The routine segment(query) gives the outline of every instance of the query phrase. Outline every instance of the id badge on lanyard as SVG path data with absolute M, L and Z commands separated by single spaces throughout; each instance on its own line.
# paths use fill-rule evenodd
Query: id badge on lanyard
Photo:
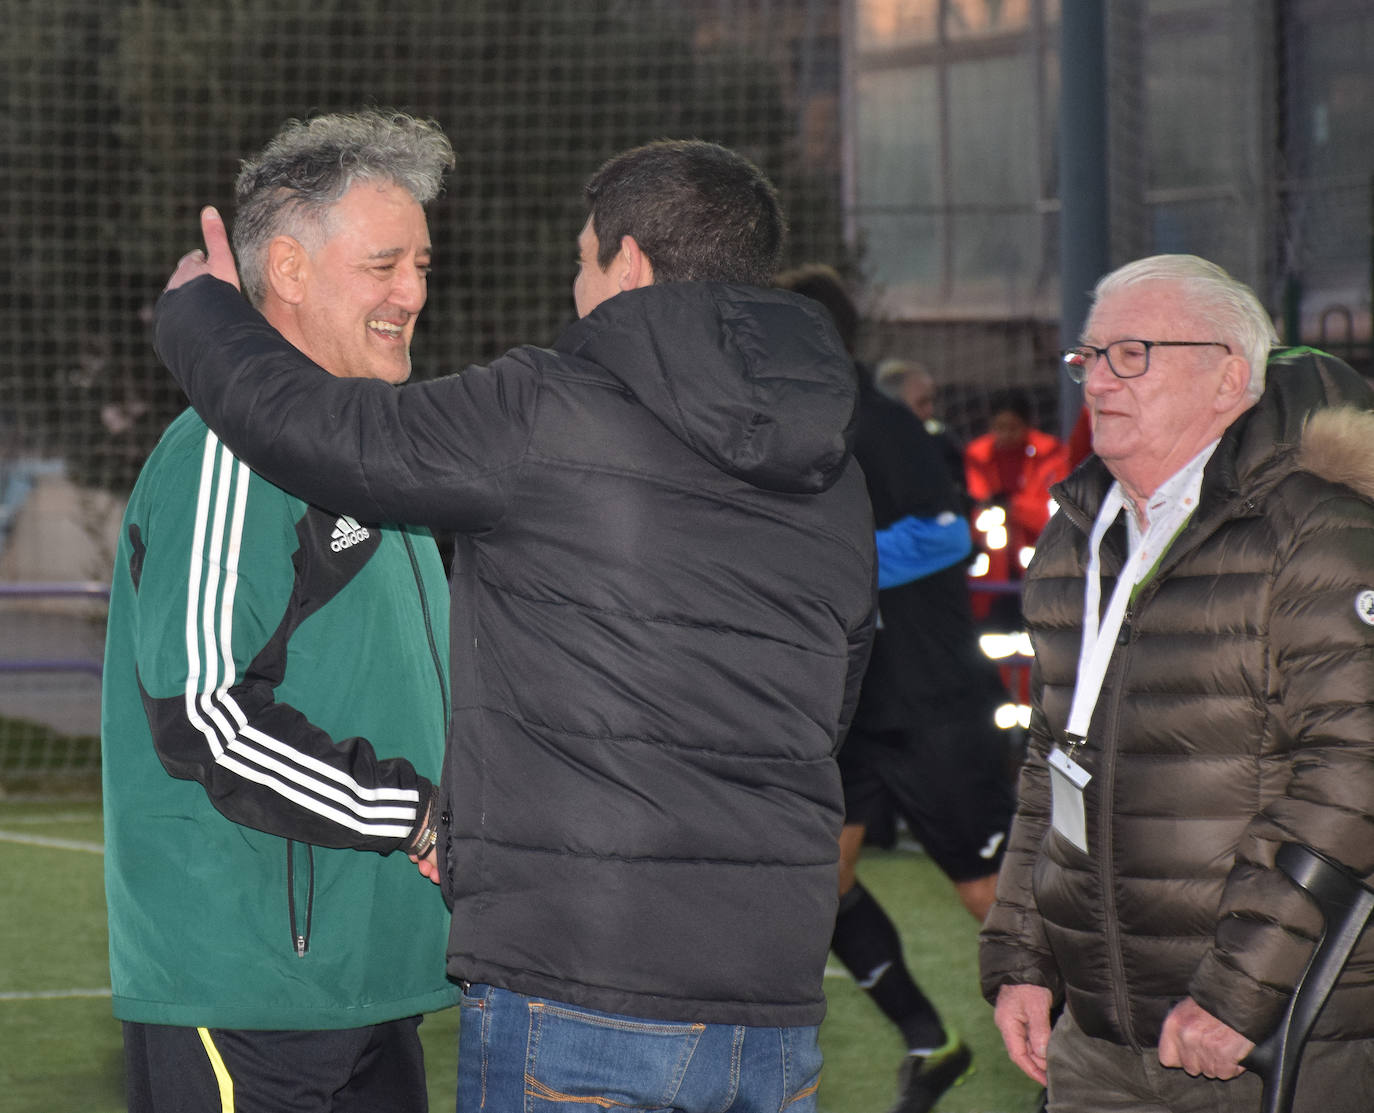
M 1088 852 L 1084 790 L 1092 777 L 1075 759 L 1088 743 L 1088 728 L 1133 591 L 1150 573 L 1198 506 L 1204 469 L 1219 442 L 1215 439 L 1155 491 L 1148 508 L 1149 525 L 1137 539 L 1129 522 L 1130 554 L 1120 573 L 1105 613 L 1101 612 L 1101 542 L 1127 503 L 1119 482 L 1113 482 L 1094 521 L 1089 541 L 1089 560 L 1085 576 L 1083 630 L 1076 683 L 1065 732 L 1067 752 L 1055 744 L 1048 758 L 1051 772 L 1053 828 L 1084 853 Z
M 1088 727 L 1098 699 L 1131 596 L 1137 584 L 1144 579 L 1190 515 L 1195 498 L 1179 499 L 1160 507 L 1118 578 L 1105 612 L 1101 612 L 1101 576 L 1100 547 L 1103 539 L 1126 504 L 1120 484 L 1113 483 L 1095 520 L 1089 542 L 1089 561 L 1085 576 L 1083 630 L 1076 684 L 1066 728 L 1067 751 L 1056 744 L 1049 754 L 1052 794 L 1052 823 L 1055 830 L 1083 853 L 1089 852 L 1084 791 L 1092 776 L 1074 759 L 1088 742 Z
M 1084 791 L 1092 776 L 1056 744 L 1048 755 L 1051 777 L 1053 827 L 1063 837 L 1085 854 L 1088 850 Z
M 1088 727 L 1102 687 L 1135 585 L 1145 578 L 1190 514 L 1190 499 L 1161 508 L 1118 576 L 1104 614 L 1102 610 L 1102 541 L 1126 503 L 1120 484 L 1112 484 L 1092 525 L 1092 534 L 1088 540 L 1088 565 L 1083 587 L 1083 643 L 1079 648 L 1079 669 L 1065 730 L 1068 751 L 1056 745 L 1050 752 L 1051 821 L 1056 831 L 1084 853 L 1088 853 L 1088 823 L 1082 794 L 1093 776 L 1073 759 L 1088 742 Z
M 1089 852 L 1084 791 L 1092 777 L 1073 757 L 1085 743 L 1087 727 L 1100 692 L 1115 637 L 1124 616 L 1125 600 L 1129 593 L 1125 576 L 1120 577 L 1103 621 L 1099 623 L 1101 592 L 1100 548 L 1102 540 L 1124 506 L 1124 497 L 1118 483 L 1112 484 L 1094 522 L 1089 541 L 1089 561 L 1085 576 L 1083 628 L 1076 681 L 1066 731 L 1067 751 L 1055 744 L 1048 755 L 1051 777 L 1052 826 L 1057 833 L 1085 854 Z

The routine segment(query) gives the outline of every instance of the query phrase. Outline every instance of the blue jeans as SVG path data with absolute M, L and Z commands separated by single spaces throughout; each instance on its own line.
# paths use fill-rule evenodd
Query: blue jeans
M 815 1113 L 821 1061 L 817 1027 L 771 1028 L 649 1020 L 596 1012 L 548 1000 L 528 997 L 485 985 L 472 985 L 461 1001 L 457 1101 L 457 1113 L 546 1113 L 595 1110 L 676 1111 L 683 1113 Z

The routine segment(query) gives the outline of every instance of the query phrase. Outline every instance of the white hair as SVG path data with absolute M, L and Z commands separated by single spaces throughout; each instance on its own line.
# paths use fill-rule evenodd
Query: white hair
M 1272 319 L 1252 290 L 1220 267 L 1197 256 L 1185 254 L 1161 254 L 1140 259 L 1124 265 L 1102 278 L 1094 290 L 1094 305 L 1107 295 L 1148 282 L 1168 282 L 1181 288 L 1189 300 L 1191 310 L 1217 330 L 1217 336 L 1248 361 L 1251 371 L 1249 395 L 1257 399 L 1264 391 L 1266 366 L 1269 350 L 1279 343 Z

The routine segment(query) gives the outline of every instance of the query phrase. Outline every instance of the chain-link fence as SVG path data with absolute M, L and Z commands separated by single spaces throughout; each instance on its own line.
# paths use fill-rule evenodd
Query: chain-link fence
M 8 341 L 0 351 L 0 581 L 105 579 L 122 496 L 182 399 L 149 347 L 149 312 L 176 258 L 197 243 L 197 209 L 208 201 L 226 209 L 238 160 L 258 148 L 286 117 L 377 104 L 436 118 L 454 140 L 459 163 L 430 215 L 437 265 L 414 347 L 417 377 L 486 360 L 515 343 L 549 343 L 573 313 L 570 290 L 583 180 L 616 150 L 662 136 L 698 135 L 743 150 L 777 182 L 792 223 L 788 263 L 829 261 L 852 279 L 868 314 L 861 354 L 920 359 L 941 386 L 944 414 L 960 438 L 983 432 L 993 391 L 1015 386 L 1031 393 L 1040 425 L 1054 430 L 1057 396 L 1059 228 L 1059 89 L 1061 0 L 419 0 L 387 8 L 352 0 L 9 0 L 0 56 L 0 318 Z M 1214 258 L 1257 287 L 1291 338 L 1324 342 L 1369 370 L 1370 245 L 1374 166 L 1374 16 L 1365 0 L 1113 0 L 1107 9 L 1112 261 L 1156 251 L 1191 251 Z M 0 658 L 24 652 L 5 616 L 0 608 Z
M 181 399 L 149 350 L 148 313 L 173 260 L 196 242 L 196 210 L 205 201 L 225 205 L 236 164 L 289 116 L 376 103 L 436 117 L 453 136 L 460 162 L 432 215 L 438 267 L 415 347 L 418 375 L 487 359 L 516 342 L 548 342 L 572 313 L 568 291 L 582 180 L 613 151 L 661 135 L 700 135 L 745 150 L 778 182 L 793 223 L 789 262 L 831 261 L 860 281 L 873 317 L 865 354 L 923 357 L 947 386 L 1057 388 L 1051 359 L 1057 318 L 1057 0 L 416 0 L 398 12 L 351 0 L 238 0 L 216 4 L 153 0 L 13 0 L 0 55 L 4 160 L 0 167 L 0 231 L 5 249 L 0 310 L 9 341 L 0 356 L 1 489 L 60 460 L 73 481 L 123 492 Z M 1314 337 L 1368 343 L 1374 20 L 1357 0 L 1118 0 L 1108 7 L 1113 261 L 1156 250 L 1196 250 L 1235 270 Z
M 285 118 L 376 104 L 437 119 L 454 141 L 459 163 L 429 215 L 437 265 L 414 347 L 417 376 L 456 369 L 522 342 L 549 343 L 571 317 L 575 240 L 583 218 L 581 185 L 605 158 L 626 147 L 664 136 L 702 136 L 742 150 L 777 182 L 790 218 L 794 259 L 842 260 L 838 111 L 839 5 L 808 0 L 733 3 L 716 0 L 412 0 L 399 8 L 344 0 L 11 0 L 0 55 L 0 232 L 4 243 L 0 316 L 8 339 L 0 363 L 0 580 L 106 580 L 121 496 L 183 399 L 151 354 L 150 310 L 176 258 L 197 243 L 197 211 L 207 201 L 227 211 L 237 161 L 259 147 Z M 0 603 L 0 684 L 2 775 L 31 766 L 35 752 L 57 753 L 49 730 L 95 732 L 99 690 L 85 673 L 34 671 L 73 620 L 67 600 L 29 597 Z
M 795 253 L 834 259 L 840 254 L 837 137 L 837 5 L 817 2 L 685 3 L 680 0 L 415 0 L 398 9 L 346 0 L 243 0 L 214 4 L 149 0 L 19 0 L 0 49 L 6 152 L 0 186 L 7 265 L 0 274 L 6 335 L 0 403 L 7 457 L 62 458 L 77 482 L 126 491 L 157 434 L 181 404 L 173 384 L 155 367 L 148 340 L 149 311 L 176 257 L 197 243 L 197 207 L 211 201 L 225 208 L 238 160 L 261 145 L 284 118 L 374 103 L 437 118 L 453 138 L 460 162 L 431 214 L 437 268 L 415 349 L 418 373 L 457 368 L 521 342 L 548 343 L 573 312 L 569 293 L 583 182 L 602 160 L 621 148 L 664 135 L 699 135 L 742 149 L 778 181 L 792 220 Z

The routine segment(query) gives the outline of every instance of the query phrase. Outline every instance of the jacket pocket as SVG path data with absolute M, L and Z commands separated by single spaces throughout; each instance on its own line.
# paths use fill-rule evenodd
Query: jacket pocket
M 287 839 L 286 892 L 292 946 L 298 957 L 304 957 L 308 953 L 313 919 L 314 862 L 313 857 L 313 845 Z

